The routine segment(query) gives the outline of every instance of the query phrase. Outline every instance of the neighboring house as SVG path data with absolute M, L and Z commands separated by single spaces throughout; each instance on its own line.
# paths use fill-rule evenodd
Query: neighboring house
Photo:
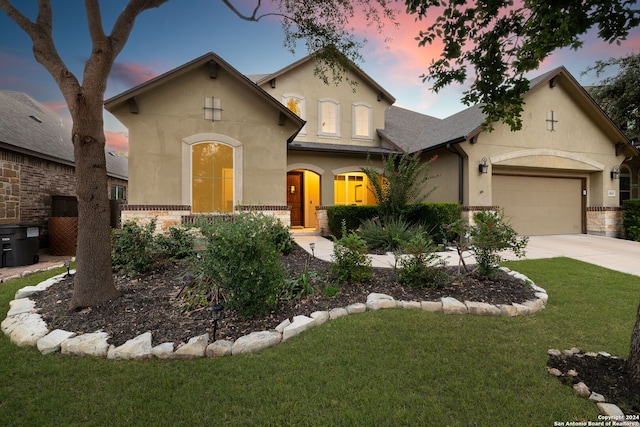
M 41 245 L 46 247 L 48 234 L 48 220 L 52 216 L 53 200 L 58 197 L 64 203 L 66 198 L 75 199 L 76 185 L 73 145 L 71 139 L 71 125 L 55 113 L 24 93 L 9 91 L 0 91 L 0 224 L 14 224 L 25 223 L 40 225 Z M 107 164 L 109 188 L 106 188 L 111 198 L 126 198 L 128 169 L 126 157 L 107 149 Z
M 380 167 L 381 156 L 396 152 L 421 153 L 426 160 L 437 154 L 438 158 L 429 169 L 440 177 L 428 182 L 438 187 L 428 200 L 459 202 L 469 218 L 475 210 L 503 208 L 520 234 L 553 234 L 586 233 L 616 235 L 620 231 L 619 180 L 610 174 L 627 158 L 638 154 L 627 139 L 562 66 L 533 80 L 525 99 L 522 130 L 516 133 L 499 123 L 491 134 L 480 129 L 485 116 L 474 106 L 443 120 L 393 106 L 395 98 L 355 65 L 340 85 L 325 84 L 315 75 L 312 55 L 270 75 L 244 76 L 212 52 L 199 58 L 106 101 L 105 107 L 130 129 L 130 177 L 129 206 L 124 207 L 123 218 L 156 218 L 160 229 L 185 221 L 193 214 L 253 209 L 274 214 L 293 227 L 327 230 L 326 207 L 335 204 L 374 204 L 362 166 Z

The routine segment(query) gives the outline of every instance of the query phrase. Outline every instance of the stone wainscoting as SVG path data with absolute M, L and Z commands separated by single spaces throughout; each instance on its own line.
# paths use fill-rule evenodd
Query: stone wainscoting
M 590 234 L 609 237 L 621 237 L 623 233 L 623 213 L 621 207 L 587 207 L 586 211 L 587 221 L 587 234 Z

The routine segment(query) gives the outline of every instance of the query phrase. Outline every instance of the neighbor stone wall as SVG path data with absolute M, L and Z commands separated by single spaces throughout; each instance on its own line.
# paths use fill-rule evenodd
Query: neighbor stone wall
M 587 234 L 611 237 L 621 237 L 623 228 L 623 215 L 622 208 L 618 207 L 588 207 L 586 212 L 587 216 Z
M 19 221 L 20 198 L 19 193 L 20 170 L 18 164 L 11 162 L 0 160 L 0 223 L 9 223 Z

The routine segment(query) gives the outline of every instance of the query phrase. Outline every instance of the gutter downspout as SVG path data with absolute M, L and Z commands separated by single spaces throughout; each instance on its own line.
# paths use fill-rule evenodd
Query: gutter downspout
M 452 148 L 452 143 L 447 143 L 446 148 L 451 152 L 458 156 L 458 202 L 462 207 L 463 203 L 463 160 L 463 156 L 456 150 Z

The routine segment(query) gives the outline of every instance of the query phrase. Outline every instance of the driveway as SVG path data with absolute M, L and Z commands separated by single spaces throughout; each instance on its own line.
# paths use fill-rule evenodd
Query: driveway
M 640 276 L 640 243 L 636 242 L 608 237 L 580 234 L 576 235 L 530 236 L 526 251 L 525 259 L 534 259 L 560 257 L 567 257 L 604 267 L 609 269 Z

